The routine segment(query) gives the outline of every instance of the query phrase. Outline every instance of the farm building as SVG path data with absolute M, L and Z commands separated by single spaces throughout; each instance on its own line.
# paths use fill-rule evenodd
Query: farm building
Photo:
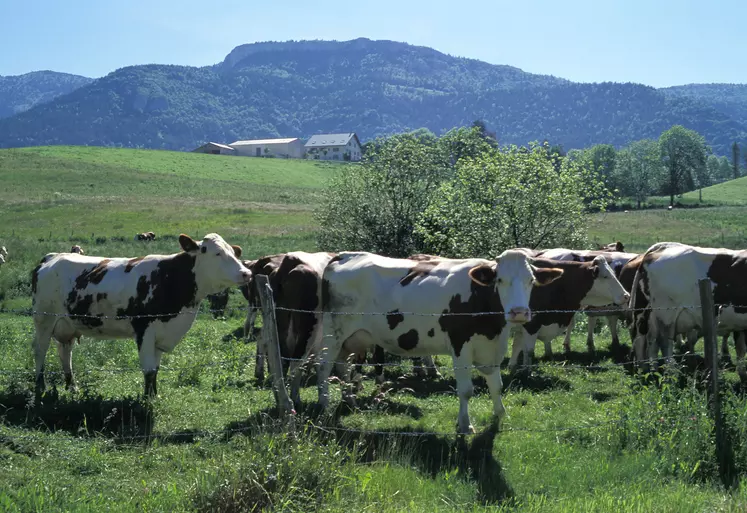
M 277 139 L 243 140 L 233 142 L 229 146 L 233 148 L 238 156 L 271 156 L 289 158 L 301 158 L 303 155 L 303 147 L 299 138 L 281 138 Z
M 315 135 L 310 138 L 305 145 L 306 154 L 306 158 L 322 160 L 336 160 L 357 161 L 361 160 L 362 152 L 360 141 L 355 133 L 347 133 L 343 134 L 325 134 Z
M 191 151 L 196 152 L 210 154 L 231 155 L 235 155 L 235 150 L 229 146 L 223 144 L 212 142 L 208 142 Z

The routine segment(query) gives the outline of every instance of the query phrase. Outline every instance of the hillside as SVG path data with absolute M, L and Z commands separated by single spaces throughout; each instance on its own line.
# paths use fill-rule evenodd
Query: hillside
M 671 97 L 690 97 L 701 101 L 738 122 L 743 124 L 747 123 L 747 84 L 690 84 L 686 85 L 664 88 L 660 90 Z
M 550 76 L 530 74 L 513 67 L 493 65 L 470 59 L 452 57 L 428 48 L 387 41 L 355 40 L 344 42 L 312 41 L 242 45 L 234 49 L 221 64 L 200 68 L 165 65 L 134 66 L 121 69 L 52 102 L 0 122 L 0 148 L 52 144 L 81 144 L 187 150 L 209 140 L 230 142 L 242 138 L 284 136 L 306 137 L 319 132 L 356 131 L 362 139 L 425 127 L 437 133 L 483 118 L 503 143 L 525 144 L 532 140 L 547 140 L 570 149 L 604 142 L 620 146 L 637 139 L 656 136 L 676 123 L 701 132 L 717 154 L 725 154 L 733 140 L 747 141 L 747 127 L 700 101 L 668 94 L 639 84 L 578 84 Z
M 16 76 L 0 76 L 0 118 L 5 118 L 30 109 L 38 105 L 43 104 L 93 82 L 90 78 L 74 75 L 49 71 L 39 71 Z
M 310 215 L 320 188 L 341 165 L 298 160 L 242 158 L 177 152 L 87 147 L 36 147 L 31 148 L 0 150 L 0 214 L 3 218 L 0 239 L 20 233 L 47 238 L 91 237 L 92 233 L 129 239 L 136 233 L 151 230 L 163 234 L 220 232 L 230 234 L 251 245 L 251 238 L 263 237 L 282 226 L 282 232 L 307 232 L 313 222 Z

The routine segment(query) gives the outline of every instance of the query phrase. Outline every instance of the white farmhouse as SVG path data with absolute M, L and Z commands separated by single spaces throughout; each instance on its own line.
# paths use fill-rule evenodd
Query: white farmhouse
M 342 134 L 324 134 L 312 136 L 304 145 L 307 159 L 326 160 L 331 160 L 360 161 L 362 154 L 362 150 L 360 142 L 355 133 L 346 133 Z
M 242 140 L 234 142 L 228 145 L 235 150 L 237 156 L 252 156 L 261 157 L 270 156 L 288 158 L 301 158 L 303 155 L 303 147 L 300 138 L 280 138 L 276 139 Z

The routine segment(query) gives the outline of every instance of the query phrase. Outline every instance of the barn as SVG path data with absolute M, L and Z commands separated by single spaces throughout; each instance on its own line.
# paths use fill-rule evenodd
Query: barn
M 270 156 L 288 158 L 301 158 L 303 155 L 303 147 L 300 138 L 280 138 L 276 139 L 241 140 L 231 143 L 229 146 L 234 149 L 237 156 L 252 156 L 261 157 Z
M 210 154 L 223 155 L 234 155 L 235 151 L 232 147 L 222 144 L 213 142 L 209 142 L 204 144 L 193 150 L 193 152 Z

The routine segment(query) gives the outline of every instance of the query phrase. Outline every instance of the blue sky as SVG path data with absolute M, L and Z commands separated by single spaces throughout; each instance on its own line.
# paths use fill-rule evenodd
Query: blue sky
M 39 0 L 32 2 L 0 0 L 0 76 L 48 69 L 98 77 L 124 66 L 150 63 L 204 65 L 220 62 L 233 47 L 249 42 L 310 39 L 347 40 L 362 37 L 400 41 L 431 47 L 448 54 L 515 66 L 529 72 L 547 74 L 584 82 L 612 81 L 645 83 L 656 87 L 697 82 L 747 82 L 747 1 L 641 0 L 479 0 L 459 2 L 439 0 L 377 0 L 373 2 L 314 0 L 215 1 L 175 0 Z

